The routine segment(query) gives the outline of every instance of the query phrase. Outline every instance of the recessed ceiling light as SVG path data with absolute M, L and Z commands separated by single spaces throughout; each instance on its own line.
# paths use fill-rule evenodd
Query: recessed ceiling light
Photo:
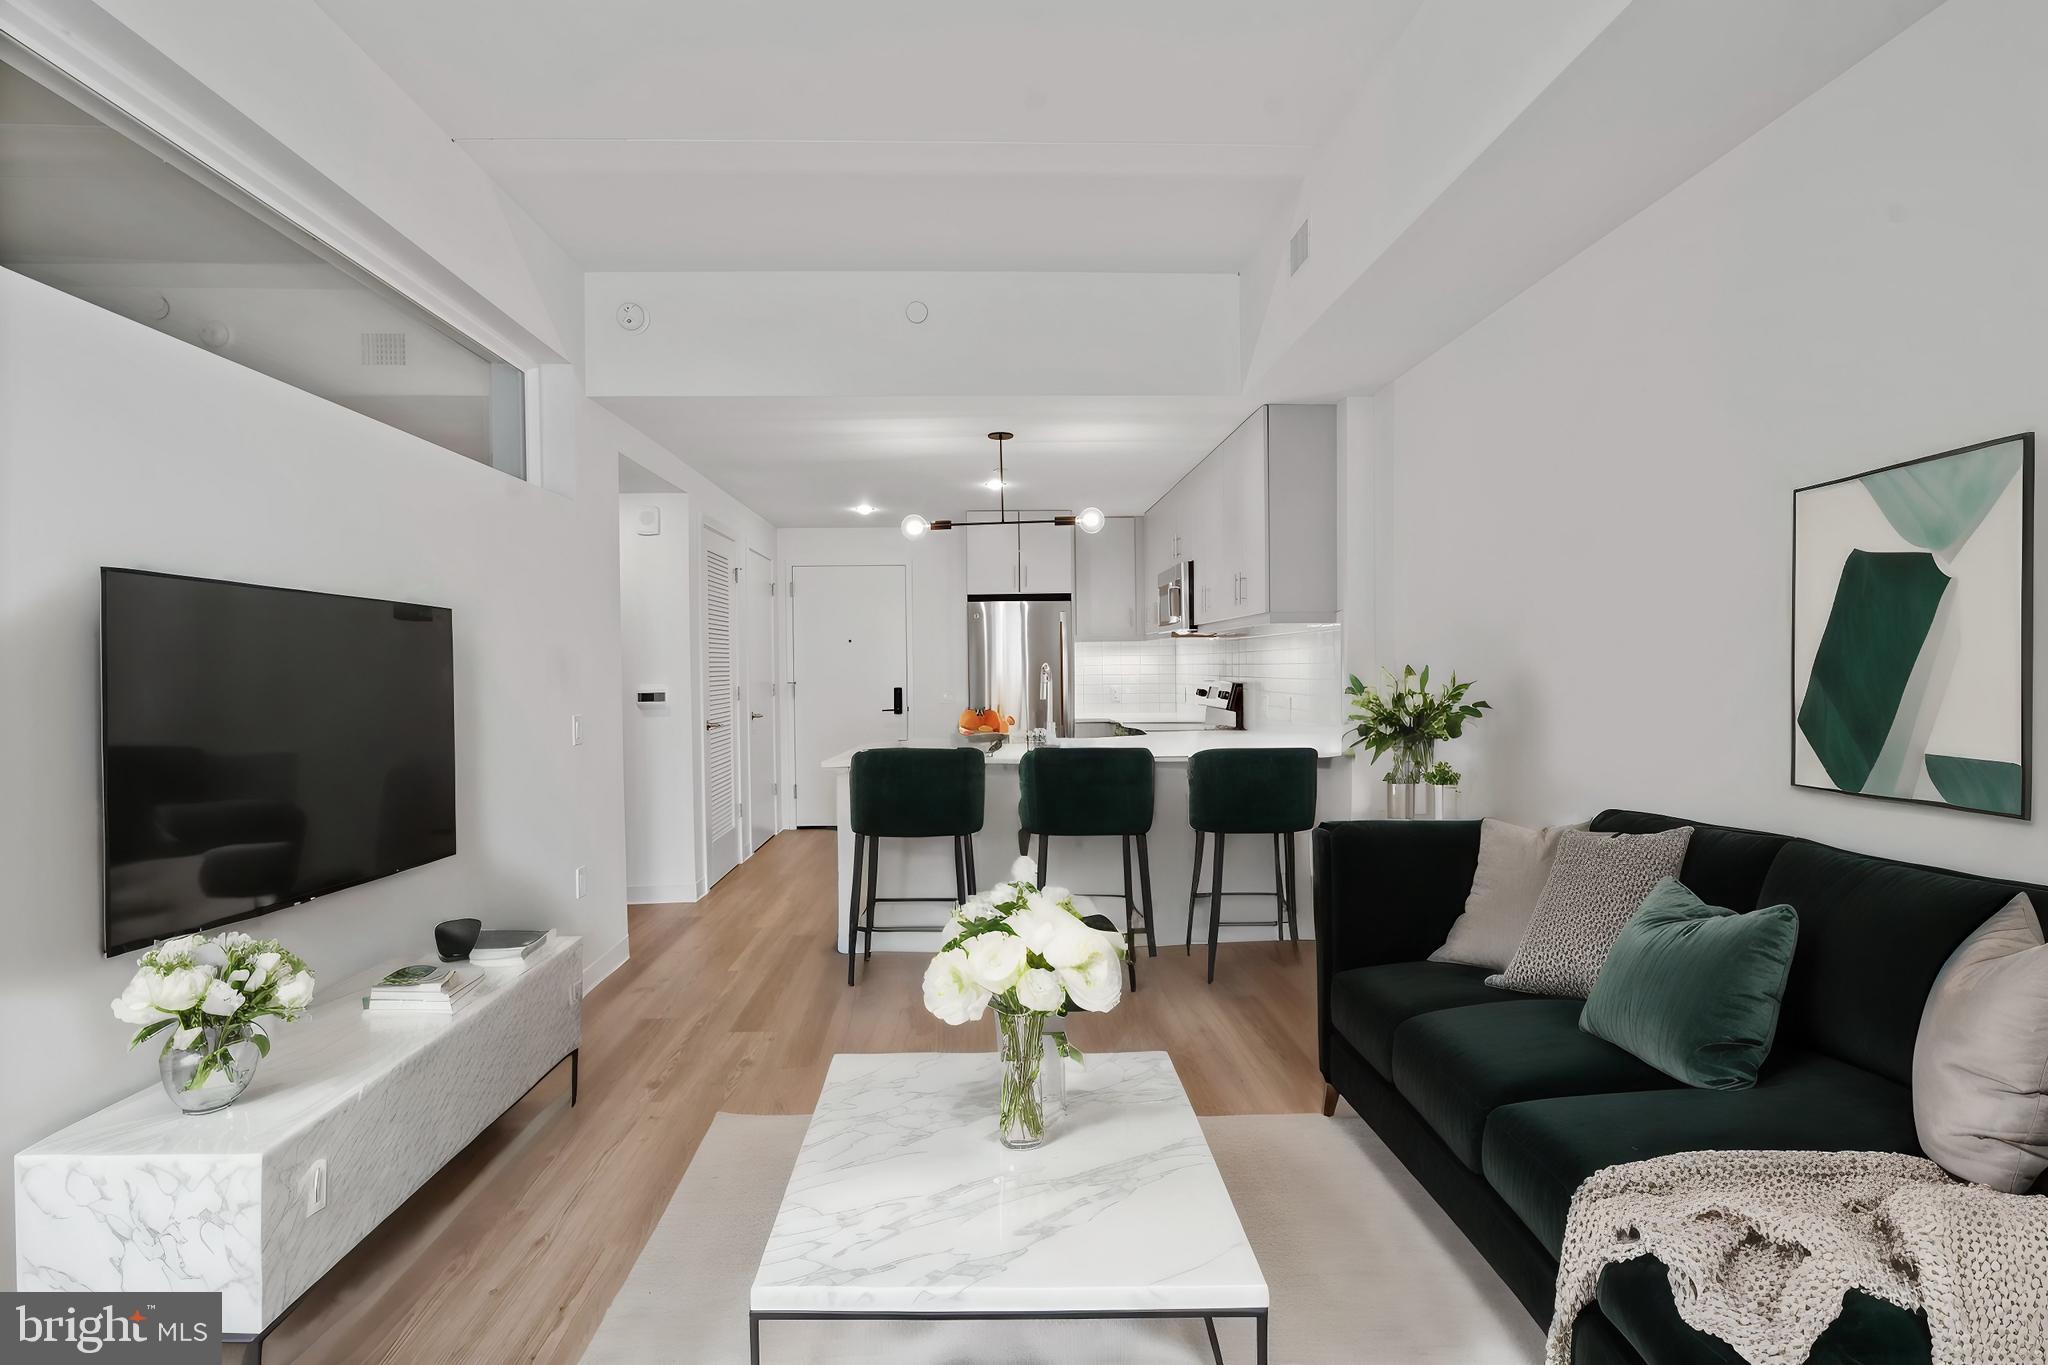
M 857 514 L 863 516 L 870 516 L 878 510 L 875 506 L 866 502 L 863 502 L 850 509 Z
M 983 482 L 980 486 L 989 491 L 1000 491 L 1008 486 L 1001 478 L 991 478 Z

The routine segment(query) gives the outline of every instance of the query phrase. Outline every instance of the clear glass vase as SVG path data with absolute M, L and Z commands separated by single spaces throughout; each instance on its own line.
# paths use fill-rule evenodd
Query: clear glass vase
M 160 1082 L 174 1103 L 187 1114 L 203 1114 L 222 1109 L 237 1101 L 252 1081 L 264 1049 L 257 1039 L 263 1033 L 259 1025 L 247 1024 L 229 1030 L 205 1029 L 189 1048 L 169 1047 L 159 1058 Z
M 1044 1088 L 1044 1014 L 1035 1012 L 1003 1013 L 996 1012 L 998 1062 L 1000 1079 L 998 1134 L 1004 1146 L 1015 1149 L 1035 1148 L 1044 1142 L 1047 1128 L 1047 1109 Z

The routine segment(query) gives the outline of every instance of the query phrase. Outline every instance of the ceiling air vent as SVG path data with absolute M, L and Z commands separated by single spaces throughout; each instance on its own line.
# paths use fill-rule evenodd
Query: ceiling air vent
M 403 366 L 407 363 L 406 346 L 406 334 L 402 332 L 366 332 L 361 334 L 361 364 L 365 366 Z
M 1309 256 L 1309 221 L 1305 218 L 1290 240 L 1289 251 L 1290 275 L 1298 272 Z

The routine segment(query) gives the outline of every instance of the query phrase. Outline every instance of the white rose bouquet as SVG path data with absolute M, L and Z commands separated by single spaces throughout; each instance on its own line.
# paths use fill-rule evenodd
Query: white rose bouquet
M 1034 864 L 1022 857 L 1012 867 L 1011 881 L 969 899 L 946 926 L 946 942 L 927 968 L 923 982 L 924 1005 L 931 1013 L 952 1026 L 979 1020 L 991 1006 L 996 1011 L 1003 1078 L 998 1124 L 1003 1141 L 1010 1146 L 1034 1146 L 1044 1139 L 1044 1118 L 1039 1086 L 1045 1020 L 1077 1009 L 1099 1013 L 1114 1009 L 1121 997 L 1125 943 L 1110 921 L 1062 887 L 1036 888 Z M 1061 1031 L 1053 1034 L 1060 1055 L 1080 1063 L 1081 1055 Z
M 181 1088 L 195 1091 L 231 1065 L 230 1047 L 243 1042 L 253 1043 L 260 1055 L 268 1055 L 269 1040 L 258 1021 L 268 1018 L 295 1020 L 312 1001 L 316 980 L 304 961 L 277 942 L 230 931 L 211 939 L 197 933 L 167 940 L 141 955 L 133 978 L 110 1007 L 117 1019 L 140 1027 L 131 1039 L 130 1048 L 159 1033 L 164 1034 L 163 1056 L 175 1051 L 202 1054 Z

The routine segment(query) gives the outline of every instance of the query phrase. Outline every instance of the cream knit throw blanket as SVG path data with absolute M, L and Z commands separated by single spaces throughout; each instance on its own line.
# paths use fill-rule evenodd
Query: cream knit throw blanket
M 1935 1365 L 2048 1365 L 2048 1198 L 2010 1195 L 1952 1180 L 1931 1161 L 1899 1154 L 1789 1151 L 1689 1152 L 1606 1168 L 1584 1181 L 1571 1202 L 1546 1357 L 1548 1365 L 1568 1365 L 1575 1317 L 1593 1299 L 1603 1266 L 1651 1254 L 1667 1267 L 1677 1312 L 1689 1326 L 1724 1340 L 1752 1365 L 1797 1365 L 1840 1312 L 1845 1292 L 1852 1287 L 1928 1317 Z

